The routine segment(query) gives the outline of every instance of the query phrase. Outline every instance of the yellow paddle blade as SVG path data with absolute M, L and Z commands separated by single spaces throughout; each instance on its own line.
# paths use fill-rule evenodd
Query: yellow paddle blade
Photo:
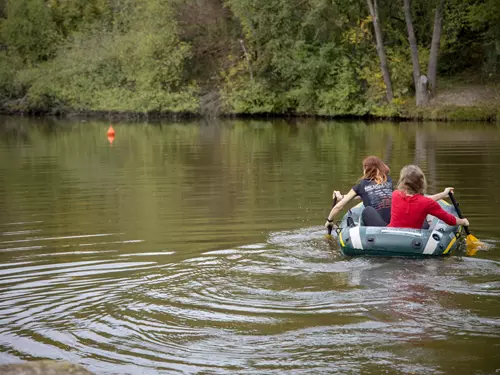
M 467 256 L 475 256 L 478 250 L 478 248 L 473 246 L 471 247 L 467 246 L 466 248 L 466 252 L 465 252 Z
M 470 234 L 468 236 L 467 234 L 466 240 L 467 244 L 480 243 L 482 242 L 478 240 L 474 235 Z
M 472 234 L 468 234 L 466 238 L 466 255 L 473 256 L 474 256 L 479 249 L 484 248 L 487 246 L 479 240 L 474 236 Z

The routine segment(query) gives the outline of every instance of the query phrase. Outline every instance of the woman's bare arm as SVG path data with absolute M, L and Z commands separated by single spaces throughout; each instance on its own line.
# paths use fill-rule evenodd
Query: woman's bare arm
M 327 219 L 327 223 L 325 225 L 331 224 L 333 221 L 335 217 L 345 206 L 348 203 L 357 196 L 356 192 L 355 191 L 351 189 L 332 209 L 329 214 Z

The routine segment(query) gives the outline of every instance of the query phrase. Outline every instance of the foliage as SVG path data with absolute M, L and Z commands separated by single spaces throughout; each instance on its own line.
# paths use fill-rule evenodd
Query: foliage
M 395 99 L 392 105 L 385 104 L 385 87 L 375 46 L 372 21 L 365 0 L 94 0 L 82 1 L 52 0 L 8 0 L 0 2 L 0 105 L 13 110 L 67 111 L 109 110 L 141 112 L 198 112 L 203 95 L 213 93 L 210 104 L 226 113 L 254 114 L 258 113 L 340 115 L 397 115 L 414 90 L 406 27 L 401 2 L 379 2 L 380 17 Z M 439 62 L 440 75 L 455 75 L 471 70 L 487 77 L 500 73 L 500 9 L 497 0 L 447 0 L 444 15 L 444 25 Z M 425 73 L 429 53 L 436 0 L 413 0 L 414 25 L 417 36 L 421 69 Z
M 118 29 L 108 31 L 95 27 L 92 31 L 81 34 L 75 34 L 71 42 L 60 48 L 57 57 L 40 65 L 35 69 L 23 70 L 19 75 L 20 82 L 28 88 L 29 108 L 38 109 L 55 107 L 61 109 L 70 108 L 76 110 L 110 110 L 147 112 L 152 111 L 193 112 L 197 110 L 196 89 L 193 85 L 183 85 L 182 76 L 184 60 L 189 57 L 189 45 L 179 42 L 176 28 L 172 22 L 172 13 L 170 8 L 159 3 L 143 2 L 144 7 L 126 20 L 122 18 L 118 21 L 123 25 L 127 22 L 126 32 Z
M 495 0 L 450 0 L 445 11 L 445 19 L 440 68 L 441 74 L 448 75 L 455 75 L 465 71 L 481 72 L 486 76 L 500 73 L 500 3 Z
M 22 66 L 22 61 L 18 55 L 12 56 L 8 56 L 5 51 L 0 51 L 0 61 L 1 65 L 0 70 L 0 102 L 4 102 L 13 99 L 21 97 L 22 91 L 23 91 L 19 86 L 19 84 L 16 79 L 16 74 L 20 66 Z
M 77 30 L 87 27 L 105 15 L 107 8 L 107 0 L 94 0 L 78 1 L 56 0 L 47 0 L 46 3 L 51 12 L 52 18 L 59 32 L 66 37 Z
M 9 0 L 7 6 L 7 18 L 1 25 L 2 41 L 6 43 L 11 53 L 16 54 L 27 64 L 32 64 L 49 59 L 54 56 L 60 39 L 50 11 L 43 0 Z
M 470 10 L 467 15 L 467 20 L 469 23 L 472 30 L 476 32 L 480 32 L 483 40 L 484 60 L 483 68 L 487 74 L 495 73 L 500 74 L 500 2 L 493 0 L 488 0 L 481 2 L 475 2 L 470 6 Z
M 238 80 L 238 82 L 233 83 L 224 90 L 223 94 L 226 104 L 226 112 L 231 113 L 239 113 L 260 114 L 278 112 L 278 108 L 276 95 L 271 90 L 267 89 L 265 82 L 262 82 Z

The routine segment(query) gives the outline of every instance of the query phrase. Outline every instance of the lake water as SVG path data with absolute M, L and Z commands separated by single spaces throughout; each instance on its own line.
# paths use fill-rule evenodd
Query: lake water
M 474 123 L 375 123 L 304 120 L 279 121 L 223 120 L 152 124 L 142 123 L 116 123 L 113 143 L 106 136 L 108 121 L 0 118 L 0 364 L 39 359 L 62 359 L 77 363 L 98 374 L 376 374 L 380 373 L 437 374 L 490 374 L 500 371 L 500 205 L 500 127 L 494 124 Z M 334 188 L 347 192 L 361 175 L 361 160 L 370 153 L 381 156 L 390 166 L 395 180 L 403 164 L 418 163 L 426 173 L 431 194 L 452 185 L 474 235 L 490 245 L 471 258 L 460 251 L 448 257 L 428 259 L 346 258 L 340 252 L 337 244 L 326 240 L 323 226 Z

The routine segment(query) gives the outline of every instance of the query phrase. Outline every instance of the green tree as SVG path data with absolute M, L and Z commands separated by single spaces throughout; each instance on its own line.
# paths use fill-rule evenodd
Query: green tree
M 468 21 L 472 30 L 479 33 L 480 35 L 484 53 L 483 68 L 487 74 L 494 73 L 500 73 L 500 2 L 495 0 L 486 0 L 482 1 L 478 1 L 471 4 L 467 17 L 467 21 Z
M 138 0 L 127 5 L 135 5 L 134 11 L 124 12 L 122 8 L 113 13 L 115 27 L 108 30 L 98 27 L 80 34 L 75 34 L 74 39 L 60 50 L 58 56 L 52 61 L 45 64 L 38 72 L 32 71 L 23 75 L 23 82 L 30 87 L 28 92 L 31 105 L 36 108 L 51 106 L 84 110 L 111 110 L 145 112 L 156 111 L 196 111 L 197 105 L 193 95 L 195 88 L 189 87 L 183 76 L 184 61 L 189 57 L 189 46 L 179 41 L 177 29 L 172 9 L 169 5 L 161 1 Z
M 6 0 L 0 0 L 0 18 L 5 18 L 6 16 Z
M 41 61 L 45 61 L 55 56 L 58 44 L 61 40 L 54 21 L 53 20 L 50 10 L 43 0 L 8 0 L 7 7 L 7 18 L 2 24 L 2 38 L 7 45 L 9 53 L 17 53 L 26 64 L 32 65 Z
M 50 9 L 53 21 L 56 25 L 58 31 L 66 38 L 76 31 L 81 29 L 83 27 L 88 27 L 101 18 L 109 9 L 107 0 L 94 0 L 78 1 L 56 0 L 47 0 L 47 5 Z

